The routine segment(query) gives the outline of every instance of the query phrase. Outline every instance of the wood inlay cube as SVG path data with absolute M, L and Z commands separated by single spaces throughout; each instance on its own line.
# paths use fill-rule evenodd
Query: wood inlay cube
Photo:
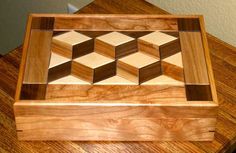
M 137 44 L 135 39 L 133 38 L 118 32 L 112 32 L 105 35 L 100 36 L 95 39 L 95 51 L 106 56 L 111 57 L 115 59 L 120 58 L 127 55 L 137 51 Z
M 116 73 L 116 64 L 115 60 L 112 59 L 99 54 L 95 52 L 94 52 L 87 55 L 74 59 L 72 63 L 72 74 L 82 79 L 91 83 L 94 83 L 105 79 L 115 75 Z
M 176 80 L 184 82 L 184 76 L 183 67 L 182 56 L 180 52 L 178 53 L 177 53 L 162 60 L 161 64 L 162 66 L 162 72 L 163 74 L 168 76 Z
M 161 75 L 161 67 L 160 60 L 158 59 L 143 53 L 139 52 L 138 52 L 122 58 L 118 60 L 117 65 L 117 75 L 118 75 L 125 78 L 130 80 L 138 84 L 139 84 L 154 78 L 160 75 Z
M 179 39 L 170 35 L 160 32 L 156 31 L 156 32 L 151 33 L 142 37 L 138 38 L 138 49 L 143 52 L 145 52 L 152 55 L 160 58 L 161 59 L 165 58 L 174 54 L 181 51 Z
M 75 58 L 82 56 L 91 52 L 94 50 L 94 39 L 80 33 L 74 31 L 70 31 L 53 37 L 52 42 L 52 50 L 56 53 L 66 57 L 74 59 Z
M 67 58 L 53 52 L 51 54 L 49 67 L 48 76 L 48 82 L 50 82 L 54 80 L 56 80 L 65 76 L 69 75 L 71 72 L 71 59 Z

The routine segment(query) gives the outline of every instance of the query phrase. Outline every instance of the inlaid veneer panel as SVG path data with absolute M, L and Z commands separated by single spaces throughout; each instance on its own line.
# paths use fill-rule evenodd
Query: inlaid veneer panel
M 165 58 L 174 54 L 180 51 L 180 46 L 179 39 L 176 37 L 160 32 L 156 31 L 142 37 L 138 38 L 138 49 L 143 52 L 145 52 L 152 55 L 160 58 L 161 59 Z
M 91 83 L 94 83 L 105 79 L 114 76 L 116 73 L 116 64 L 115 60 L 99 54 L 95 52 L 94 52 L 87 55 L 74 59 L 72 63 L 72 74 L 82 79 Z
M 126 35 L 122 34 L 118 32 L 112 32 L 105 35 L 100 36 L 95 39 L 95 51 L 106 56 L 111 57 L 115 59 L 120 58 L 127 55 L 137 51 L 137 44 L 135 39 Z
M 73 15 L 56 16 L 55 19 L 54 30 L 72 30 L 70 29 L 84 31 L 93 29 L 93 31 L 127 31 L 134 30 L 138 31 L 139 30 L 144 31 L 165 30 L 172 31 L 176 31 L 178 30 L 178 26 L 177 22 L 178 18 L 172 18 L 161 17 L 157 15 L 143 15 L 142 17 L 139 15 L 131 15 L 133 14 L 125 15 L 120 15 L 116 14 L 116 15 L 112 14 L 108 15 L 85 15 L 87 14 L 81 15 L 80 13 L 80 16 L 76 15 L 72 16 Z
M 68 58 L 73 58 L 73 59 L 84 55 L 90 53 L 94 50 L 94 40 L 91 38 L 85 35 L 74 31 L 70 31 L 53 37 L 52 44 L 52 49 L 55 53 L 59 54 Z
M 65 100 L 69 97 L 73 97 L 73 100 L 86 103 L 90 103 L 94 102 L 98 104 L 101 104 L 105 102 L 111 102 L 115 104 L 124 103 L 144 104 L 145 102 L 150 103 L 154 103 L 161 100 L 162 98 L 170 100 L 173 100 L 173 96 L 176 102 L 181 102 L 186 101 L 186 97 L 185 90 L 184 86 L 166 85 L 157 86 L 155 85 L 143 85 L 139 86 L 131 84 L 131 85 L 125 84 L 127 85 L 108 85 L 110 84 L 103 85 L 99 84 L 89 85 L 75 85 L 63 84 L 59 85 L 53 84 L 49 84 L 47 88 L 46 99 L 50 100 L 54 100 L 61 101 Z
M 139 84 L 154 78 L 160 75 L 161 75 L 161 64 L 159 59 L 153 57 L 148 55 L 141 52 L 138 52 L 122 58 L 117 61 L 117 75 L 118 75 L 136 83 Z

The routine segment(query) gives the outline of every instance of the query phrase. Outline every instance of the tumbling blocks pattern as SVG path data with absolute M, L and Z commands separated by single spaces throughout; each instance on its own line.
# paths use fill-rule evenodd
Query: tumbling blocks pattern
M 71 31 L 60 34 L 53 37 L 51 60 L 50 62 L 48 79 L 49 83 L 58 80 L 62 80 L 63 77 L 73 77 L 73 82 L 77 79 L 90 84 L 99 84 L 99 82 L 106 82 L 106 80 L 117 80 L 113 77 L 120 77 L 135 84 L 144 84 L 156 78 L 163 78 L 163 76 L 173 80 L 184 82 L 183 75 L 183 69 L 182 58 L 180 48 L 179 38 L 168 34 L 156 31 L 137 38 L 131 37 L 121 32 L 112 32 L 92 38 L 76 31 Z

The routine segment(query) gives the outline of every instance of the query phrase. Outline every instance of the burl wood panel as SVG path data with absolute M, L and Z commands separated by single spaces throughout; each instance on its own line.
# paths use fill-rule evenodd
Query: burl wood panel
M 28 46 L 26 62 L 25 66 L 24 77 L 23 82 L 29 84 L 46 84 L 47 82 L 48 71 L 49 59 L 50 61 L 51 45 L 52 36 L 53 32 L 51 31 L 39 30 L 35 29 L 37 30 L 31 30 L 30 40 Z
M 139 86 L 131 85 L 104 85 L 106 86 L 98 85 L 53 85 L 49 84 L 47 88 L 47 92 L 46 99 L 53 100 L 59 100 L 63 101 L 68 99 L 68 97 L 72 97 L 74 101 L 86 103 L 89 102 L 94 102 L 98 104 L 101 103 L 111 102 L 116 103 L 130 103 L 143 104 L 147 103 L 151 104 L 151 103 L 155 104 L 156 102 L 161 101 L 161 98 L 168 100 L 175 100 L 177 103 L 182 101 L 186 101 L 186 95 L 184 86 L 179 86 L 165 85 L 161 86 L 149 85 L 143 85 Z
M 122 140 L 129 141 L 174 141 L 192 141 L 197 139 L 203 141 L 209 141 L 214 138 L 214 134 L 216 119 L 214 118 L 203 118 L 205 119 L 190 118 L 178 119 L 174 118 L 160 119 L 162 118 L 134 119 L 128 119 L 124 118 L 120 119 L 83 119 L 75 117 L 66 117 L 62 120 L 60 120 L 60 117 L 42 117 L 38 118 L 32 117 L 16 117 L 17 129 L 20 131 L 17 133 L 20 140 L 70 140 L 93 141 L 99 139 L 103 139 L 109 141 L 118 141 Z M 32 122 L 37 122 L 37 124 L 30 125 Z M 37 132 L 37 135 L 33 134 Z M 50 132 L 50 135 L 46 134 Z
M 182 140 L 180 141 L 195 140 L 208 141 L 213 140 L 216 120 L 215 118 L 216 112 L 216 107 L 210 104 L 207 108 L 199 105 L 195 107 L 179 105 L 179 107 L 161 105 L 158 107 L 153 107 L 145 105 L 126 105 L 118 104 L 116 107 L 105 104 L 97 104 L 96 109 L 90 104 L 63 103 L 57 102 L 52 105 L 48 105 L 48 103 L 36 102 L 30 106 L 26 102 L 16 103 L 15 108 L 18 135 L 21 140 L 96 140 L 98 139 L 120 141 L 118 140 L 129 141 L 159 141 L 163 141 Z M 50 132 L 50 136 L 44 134 Z M 195 119 L 196 114 L 200 117 Z
M 70 15 L 66 16 L 67 15 L 59 16 L 55 17 L 54 31 L 55 30 L 77 30 L 86 31 L 93 29 L 93 31 L 127 31 L 134 30 L 139 31 L 137 30 L 145 31 L 164 30 L 177 31 L 178 29 L 177 22 L 177 18 L 168 18 L 159 16 L 151 15 L 145 15 L 141 16 L 133 15 L 130 14 L 128 19 L 125 15 L 119 15 L 115 14 L 117 15 L 86 15 L 74 16 Z

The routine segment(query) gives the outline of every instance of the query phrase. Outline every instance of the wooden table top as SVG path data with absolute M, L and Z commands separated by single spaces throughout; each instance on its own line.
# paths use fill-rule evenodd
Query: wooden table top
M 41 142 L 42 141 L 34 142 L 21 142 L 16 139 L 16 131 L 13 110 L 14 97 L 22 50 L 21 46 L 0 58 L 0 134 L 0 152 L 49 152 L 136 152 L 134 153 L 143 152 L 231 152 L 236 146 L 236 72 L 236 48 L 227 44 L 208 34 L 209 47 L 210 47 L 212 63 L 216 82 L 216 86 L 220 105 L 218 120 L 216 129 L 215 140 L 212 142 L 73 142 L 69 141 L 59 142 L 55 141 Z M 96 0 L 82 9 L 78 13 L 119 13 L 126 14 L 124 13 L 140 14 L 166 14 L 168 13 L 142 0 L 108 0 Z

